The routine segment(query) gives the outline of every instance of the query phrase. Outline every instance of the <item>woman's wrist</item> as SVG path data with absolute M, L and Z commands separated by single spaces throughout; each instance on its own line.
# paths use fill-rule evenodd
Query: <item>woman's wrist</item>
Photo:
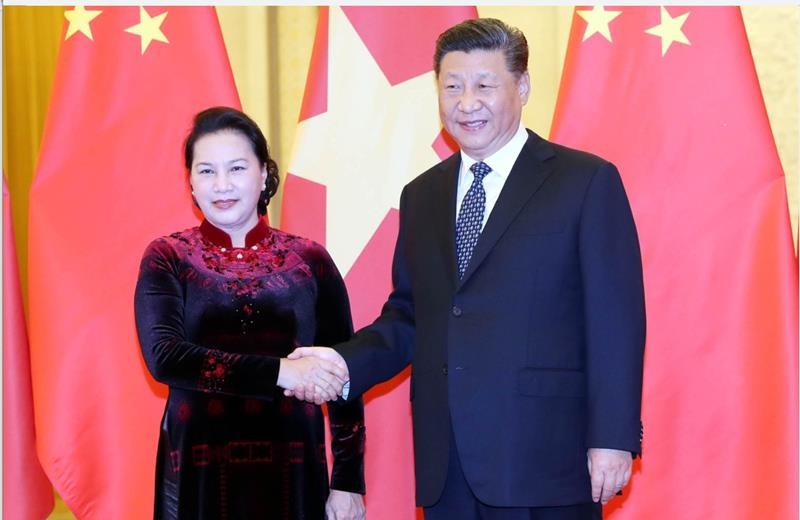
M 292 385 L 290 384 L 291 376 L 291 370 L 292 360 L 285 358 L 279 358 L 279 366 L 277 379 L 276 383 L 278 387 L 284 388 L 288 388 Z

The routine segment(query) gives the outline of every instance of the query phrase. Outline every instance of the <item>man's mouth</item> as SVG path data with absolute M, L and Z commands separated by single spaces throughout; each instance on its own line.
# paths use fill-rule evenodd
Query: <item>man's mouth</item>
M 486 124 L 486 120 L 476 120 L 472 121 L 463 121 L 458 123 L 463 129 L 468 130 L 475 130 L 483 128 Z

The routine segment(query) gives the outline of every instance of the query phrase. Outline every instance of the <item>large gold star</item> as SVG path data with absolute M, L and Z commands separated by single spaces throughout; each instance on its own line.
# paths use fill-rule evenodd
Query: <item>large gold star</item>
M 166 43 L 170 43 L 160 28 L 168 13 L 166 11 L 152 18 L 141 5 L 139 9 L 140 19 L 140 23 L 124 30 L 127 32 L 141 36 L 141 52 L 143 55 L 150 43 L 154 40 Z
M 326 246 L 342 273 L 348 272 L 379 226 L 389 209 L 397 207 L 402 187 L 409 181 L 440 160 L 431 146 L 440 131 L 436 85 L 432 71 L 392 86 L 340 8 L 332 6 L 330 10 L 328 96 L 327 111 L 299 123 L 289 171 L 293 174 L 326 185 Z
M 587 24 L 582 41 L 586 41 L 590 37 L 595 34 L 599 33 L 611 43 L 612 39 L 609 27 L 610 22 L 620 15 L 622 11 L 607 11 L 602 6 L 596 5 L 590 10 L 584 10 L 576 11 L 577 14 L 587 22 Z
M 661 16 L 661 24 L 648 29 L 644 32 L 653 35 L 661 37 L 662 52 L 663 57 L 673 42 L 677 42 L 688 45 L 692 45 L 683 32 L 682 27 L 690 13 L 688 12 L 674 18 L 671 17 L 665 7 L 661 6 L 660 10 Z
M 80 32 L 93 41 L 93 36 L 91 31 L 90 22 L 103 12 L 99 10 L 86 10 L 84 6 L 75 6 L 74 9 L 64 12 L 64 16 L 68 20 L 69 24 L 65 37 L 65 41 L 78 32 Z

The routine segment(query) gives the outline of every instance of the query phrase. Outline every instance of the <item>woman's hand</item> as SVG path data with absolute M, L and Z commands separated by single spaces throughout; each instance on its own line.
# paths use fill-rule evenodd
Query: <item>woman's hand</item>
M 313 394 L 321 397 L 316 404 L 320 404 L 325 401 L 334 400 L 341 394 L 343 385 L 347 378 L 347 372 L 338 365 L 330 361 L 314 357 L 306 357 L 298 359 L 291 359 L 281 358 L 278 376 L 277 385 L 285 389 L 293 389 L 302 386 L 314 390 Z
M 362 495 L 355 493 L 331 489 L 325 507 L 327 520 L 364 520 L 366 516 L 365 508 Z

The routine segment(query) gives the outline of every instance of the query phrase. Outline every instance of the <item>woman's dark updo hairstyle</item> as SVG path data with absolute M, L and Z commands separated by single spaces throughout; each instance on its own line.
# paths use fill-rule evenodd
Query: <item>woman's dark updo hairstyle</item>
M 243 112 L 230 107 L 218 106 L 201 111 L 194 118 L 192 129 L 187 138 L 184 147 L 184 155 L 187 172 L 191 173 L 195 143 L 201 136 L 227 130 L 239 132 L 250 141 L 253 151 L 261 165 L 265 166 L 267 171 L 266 188 L 261 192 L 257 207 L 258 214 L 262 216 L 266 214 L 268 203 L 277 191 L 279 183 L 278 167 L 275 161 L 271 159 L 266 139 L 256 123 Z

